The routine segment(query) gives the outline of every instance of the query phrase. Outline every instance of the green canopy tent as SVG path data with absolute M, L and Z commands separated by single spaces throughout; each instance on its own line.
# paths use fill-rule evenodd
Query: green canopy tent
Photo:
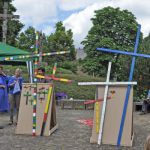
M 0 42 L 0 57 L 4 57 L 18 55 L 23 55 L 32 54 L 28 52 L 14 47 L 7 44 L 3 43 Z
M 11 57 L 16 56 L 27 55 L 31 54 L 31 53 L 17 48 L 4 43 L 1 43 L 0 41 L 0 64 L 7 65 L 27 65 L 27 68 L 29 72 L 30 76 L 30 80 L 32 83 L 32 78 L 33 74 L 32 69 L 32 59 L 15 60 L 4 60 L 4 57 Z

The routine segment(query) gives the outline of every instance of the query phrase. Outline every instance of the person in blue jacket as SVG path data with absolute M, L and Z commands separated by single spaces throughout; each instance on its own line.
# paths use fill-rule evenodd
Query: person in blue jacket
M 6 80 L 7 82 L 7 77 L 4 73 L 3 70 L 3 66 L 0 65 L 0 112 L 7 112 L 9 110 L 9 106 L 8 97 L 7 85 Z
M 9 94 L 10 110 L 10 121 L 9 125 L 12 125 L 14 122 L 14 111 L 16 107 L 16 120 L 15 124 L 17 124 L 18 118 L 19 109 L 21 94 L 23 79 L 21 75 L 21 71 L 18 67 L 18 69 L 16 69 L 15 74 L 14 76 L 10 77 L 8 84 L 9 90 Z

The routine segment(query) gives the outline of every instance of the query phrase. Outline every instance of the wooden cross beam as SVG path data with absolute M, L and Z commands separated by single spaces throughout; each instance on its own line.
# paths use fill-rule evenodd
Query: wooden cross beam
M 69 83 L 74 82 L 71 80 L 66 79 L 62 78 L 59 78 L 55 77 L 57 67 L 57 63 L 55 63 L 53 69 L 52 75 L 50 76 L 46 76 L 38 75 L 37 73 L 36 78 L 38 78 L 45 79 L 55 81 L 57 81 Z
M 0 14 L 0 19 L 3 20 L 2 31 L 3 29 L 2 33 L 3 31 L 3 42 L 6 43 L 7 27 L 8 18 L 9 19 L 13 19 L 11 18 L 15 19 L 19 19 L 19 15 L 6 14 L 8 13 L 8 2 L 4 2 L 3 10 L 3 14 Z
M 32 106 L 33 104 L 34 99 L 32 97 L 29 101 Z
M 62 51 L 58 52 L 54 52 L 46 53 L 40 54 L 42 53 L 33 54 L 25 55 L 21 55 L 17 56 L 19 55 L 14 56 L 4 57 L 0 57 L 0 60 L 3 61 L 18 60 L 22 59 L 26 59 L 35 58 L 33 59 L 40 57 L 50 56 L 54 55 L 58 55 L 70 53 L 70 51 Z
M 138 29 L 137 33 L 136 38 L 134 49 L 134 52 L 126 52 L 119 50 L 114 50 L 103 48 L 97 48 L 97 50 L 108 52 L 119 54 L 129 55 L 132 56 L 132 61 L 130 71 L 129 78 L 129 82 L 131 82 L 133 78 L 133 76 L 135 65 L 135 58 L 138 57 L 146 58 L 150 58 L 150 55 L 143 54 L 139 54 L 137 53 L 139 41 L 141 28 L 141 25 L 138 25 Z M 126 96 L 124 104 L 124 106 L 122 114 L 121 122 L 118 136 L 117 145 L 120 146 L 122 137 L 123 131 L 126 115 L 128 103 L 131 89 L 131 85 L 128 85 L 127 91 L 126 92 Z
M 28 105 L 28 102 L 29 98 L 31 95 L 29 91 L 28 91 L 23 95 L 26 96 L 26 105 Z
M 37 76 L 36 78 L 38 71 L 38 67 L 37 69 L 39 61 L 38 60 L 39 56 L 46 56 L 48 55 L 38 54 L 39 44 L 39 36 L 37 31 L 36 33 L 36 44 L 35 53 L 36 57 L 34 59 L 34 81 L 36 85 L 35 89 L 34 87 L 34 92 L 33 97 L 34 95 L 33 108 L 33 119 L 32 134 L 34 136 L 36 136 L 36 109 L 37 105 L 36 107 L 37 101 Z M 44 114 L 42 126 L 41 133 L 40 135 L 42 136 L 44 132 L 47 119 L 48 110 L 50 105 L 52 93 L 53 91 L 53 85 L 50 85 L 48 91 L 48 95 L 45 109 Z M 62 54 L 69 53 L 69 51 L 65 51 L 61 52 L 54 52 L 47 54 L 49 55 L 53 55 Z M 55 73 L 53 70 L 53 77 Z M 32 57 L 31 54 L 30 57 Z
M 48 89 L 45 89 L 45 87 L 41 87 L 43 88 L 40 88 L 38 93 L 39 95 L 39 99 L 40 97 L 41 102 L 45 100 L 46 93 L 47 95 L 48 93 Z M 40 96 L 43 95 L 43 97 Z

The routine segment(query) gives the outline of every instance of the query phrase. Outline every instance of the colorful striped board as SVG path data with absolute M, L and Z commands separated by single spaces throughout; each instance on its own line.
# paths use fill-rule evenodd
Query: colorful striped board
M 42 127 L 44 113 L 48 98 L 48 91 L 50 86 L 54 87 L 53 84 L 54 83 L 36 83 L 38 84 L 34 83 L 24 83 L 22 87 L 21 99 L 20 103 L 20 107 L 18 119 L 18 122 L 16 130 L 16 134 L 19 134 L 24 135 L 24 134 L 28 135 L 32 135 L 33 125 L 33 96 L 29 97 L 29 101 L 27 105 L 26 102 L 26 98 L 24 95 L 24 93 L 28 93 L 27 92 L 32 95 L 34 95 L 34 87 L 35 87 L 37 86 L 37 94 L 36 113 L 36 136 L 40 136 Z M 52 92 L 49 109 L 47 116 L 47 119 L 45 127 L 43 136 L 48 136 L 56 130 L 58 126 L 56 119 L 56 108 L 54 96 L 54 92 L 52 90 Z M 39 95 L 39 93 L 44 86 L 47 92 L 42 94 L 42 95 Z M 41 96 L 43 99 L 42 104 L 41 101 Z M 29 89 L 31 85 L 33 88 Z M 45 94 L 45 97 L 44 95 Z
M 63 82 L 70 83 L 73 81 L 71 80 L 66 79 L 62 78 L 59 78 L 55 77 L 57 67 L 57 63 L 55 63 L 53 68 L 52 75 L 50 76 L 48 76 L 36 75 L 36 78 L 40 78 L 50 80 L 58 81 Z
M 66 54 L 70 52 L 71 51 L 62 51 L 58 52 L 44 53 L 41 54 L 39 53 L 40 54 L 36 53 L 28 55 L 21 55 L 17 56 L 5 57 L 0 57 L 0 60 L 3 61 L 17 60 L 22 59 L 34 58 L 38 57 L 37 58 L 41 56 L 50 56 L 55 55 Z
M 55 63 L 53 68 L 52 77 L 53 79 L 55 74 L 56 74 L 57 64 L 58 63 Z
M 55 75 L 49 76 L 36 75 L 36 78 L 40 78 L 50 80 L 58 81 L 70 83 L 73 81 L 71 80 L 70 80 L 62 78 L 57 78 L 53 76 Z
M 35 136 L 36 136 L 36 109 L 37 105 L 36 107 L 37 103 L 37 80 L 35 76 L 34 81 L 36 84 L 35 89 L 34 87 L 34 92 L 33 97 L 34 95 L 33 106 L 33 124 L 32 135 Z M 35 58 L 34 63 L 34 74 L 36 77 L 37 73 L 38 69 L 37 71 L 38 65 L 37 67 L 38 63 L 38 58 Z M 36 32 L 36 45 L 35 54 L 39 53 L 38 52 L 38 32 Z
M 43 136 L 44 132 L 47 119 L 48 112 L 50 104 L 52 93 L 52 86 L 50 86 L 49 88 L 48 95 L 47 99 L 48 97 L 47 102 L 45 108 L 43 120 L 41 131 L 40 137 L 41 136 Z M 52 73 L 52 77 L 54 77 L 55 73 L 56 73 L 57 63 L 55 63 L 53 69 Z
M 48 95 L 46 104 L 44 112 L 43 121 L 41 130 L 41 134 L 39 135 L 43 136 L 46 124 L 48 113 L 51 100 L 52 96 L 52 92 L 53 92 L 52 88 L 54 87 L 50 86 L 48 91 Z
M 95 105 L 96 115 L 95 113 L 96 117 L 95 115 L 96 121 L 96 133 L 99 134 L 100 124 L 100 114 L 99 116 L 100 109 L 100 105 L 99 107 L 100 103 L 98 102 L 96 102 Z
M 44 114 L 42 127 L 41 132 L 41 134 L 39 135 L 43 136 L 46 123 L 47 119 L 47 116 L 50 104 L 51 100 L 52 93 L 53 91 L 52 92 L 52 87 L 49 87 L 48 97 L 47 102 L 45 108 Z M 55 76 L 57 67 L 57 63 L 55 63 L 53 68 L 52 75 L 50 79 L 52 79 L 53 82 L 55 80 Z M 69 84 L 70 80 L 64 79 L 62 81 L 62 78 L 57 78 L 60 80 L 58 81 L 68 82 Z M 36 77 L 48 79 L 49 78 L 47 78 L 44 76 L 37 75 Z

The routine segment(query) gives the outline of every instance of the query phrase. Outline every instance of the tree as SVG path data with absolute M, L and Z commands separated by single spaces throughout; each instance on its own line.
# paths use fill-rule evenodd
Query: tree
M 53 33 L 48 36 L 40 32 L 39 33 L 39 48 L 41 47 L 43 52 L 52 52 L 69 50 L 71 52 L 70 54 L 62 55 L 58 55 L 54 57 L 52 56 L 47 57 L 43 58 L 44 60 L 50 64 L 56 62 L 61 62 L 65 60 L 74 60 L 75 58 L 75 48 L 73 44 L 73 38 L 72 40 L 73 34 L 71 30 L 66 31 L 64 26 L 63 26 L 62 22 L 58 22 L 56 25 L 56 29 L 55 33 Z M 27 50 L 31 52 L 33 52 L 35 49 L 35 28 L 31 27 L 28 28 L 18 36 L 18 39 L 17 46 L 22 49 Z M 42 48 L 41 46 L 42 44 Z
M 7 43 L 11 45 L 15 46 L 16 42 L 16 39 L 20 31 L 23 27 L 23 25 L 20 21 L 16 20 L 12 20 L 8 19 L 7 27 L 8 26 L 7 34 L 6 38 L 7 36 Z M 8 9 L 8 13 L 10 14 L 14 14 L 12 13 L 16 12 L 16 8 L 13 6 L 11 2 L 13 1 L 11 0 L 7 0 L 9 2 Z M 0 0 L 0 13 L 3 14 L 3 4 L 6 0 Z M 2 28 L 3 20 L 0 20 L 0 41 L 2 41 Z
M 53 57 L 46 58 L 47 62 L 61 62 L 65 60 L 74 60 L 75 58 L 75 48 L 73 44 L 73 34 L 71 30 L 67 30 L 66 32 L 66 30 L 62 23 L 63 22 L 58 22 L 55 27 L 56 29 L 54 33 L 53 33 L 49 36 L 48 37 L 48 48 L 49 48 L 47 52 L 57 51 L 59 51 L 57 52 L 66 50 L 68 51 L 69 49 L 70 53 L 71 54 L 61 55 L 60 55 Z
M 17 47 L 21 48 L 22 49 L 26 50 L 30 52 L 34 52 L 35 51 L 36 37 L 36 33 L 35 35 L 36 31 L 35 28 L 31 26 L 29 26 L 25 31 L 20 33 L 17 40 Z M 47 38 L 45 34 L 41 32 L 38 32 L 39 40 L 39 49 L 41 48 L 43 52 L 44 52 L 48 51 L 46 50 L 47 46 Z
M 149 59 L 139 58 L 137 58 L 136 68 L 135 70 L 135 74 L 138 74 L 135 77 L 135 79 L 138 83 L 138 85 L 136 89 L 137 93 L 136 95 L 140 98 L 138 99 L 141 99 L 146 98 L 148 90 L 150 86 L 150 63 Z M 139 53 L 148 54 L 150 54 L 150 33 L 148 36 L 144 38 L 142 43 L 141 50 Z
M 18 47 L 25 50 L 32 52 L 36 49 L 34 49 L 35 47 L 35 35 L 36 37 L 35 32 L 35 28 L 34 28 L 30 26 L 31 27 L 28 27 L 25 31 L 20 33 L 17 40 L 17 47 Z
M 99 76 L 106 76 L 107 69 L 108 65 L 108 61 L 112 61 L 115 55 L 103 53 L 99 51 L 96 50 L 96 48 L 101 47 L 123 50 L 128 51 L 133 51 L 135 40 L 137 29 L 137 22 L 135 16 L 130 12 L 126 10 L 120 10 L 120 8 L 104 7 L 106 8 L 104 8 L 100 10 L 96 10 L 94 18 L 91 19 L 93 24 L 93 25 L 84 41 L 81 43 L 84 45 L 84 49 L 87 54 L 87 56 L 84 61 L 83 66 L 84 70 L 90 74 L 93 74 Z M 129 70 L 131 62 L 129 57 L 125 56 L 117 55 L 117 57 L 114 63 L 113 64 L 111 73 L 112 75 L 117 74 L 118 80 L 127 80 L 129 74 Z M 142 35 L 141 37 L 140 41 L 141 43 Z

